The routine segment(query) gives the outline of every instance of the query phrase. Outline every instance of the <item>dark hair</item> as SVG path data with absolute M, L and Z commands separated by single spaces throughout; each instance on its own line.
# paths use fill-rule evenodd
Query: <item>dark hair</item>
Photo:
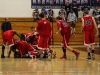
M 57 16 L 56 19 L 61 20 L 62 20 L 62 17 L 61 16 Z
M 88 11 L 84 11 L 84 15 L 85 13 L 86 15 L 90 13 Z
M 31 25 L 30 29 L 34 29 L 36 27 L 32 26 Z
M 21 38 L 20 36 L 20 39 L 25 41 L 25 35 L 24 34 L 20 34 Z
M 40 13 L 39 16 L 39 17 L 44 18 L 44 13 Z

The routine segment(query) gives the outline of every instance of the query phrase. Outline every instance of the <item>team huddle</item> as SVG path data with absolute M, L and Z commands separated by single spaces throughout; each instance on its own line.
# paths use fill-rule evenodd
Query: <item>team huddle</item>
M 14 57 L 17 58 L 26 58 L 28 57 L 33 58 L 35 57 L 40 59 L 40 60 L 44 58 L 51 58 L 51 57 L 55 58 L 56 56 L 56 54 L 50 49 L 52 36 L 53 32 L 53 30 L 51 26 L 49 21 L 45 19 L 45 17 L 43 13 L 39 14 L 40 21 L 39 19 L 38 24 L 36 28 L 33 26 L 30 27 L 30 28 L 32 32 L 32 33 L 19 34 L 14 30 L 8 30 L 4 32 L 3 32 L 2 36 L 3 38 L 3 42 L 1 58 L 5 58 L 5 54 L 4 53 L 7 42 L 10 47 L 10 49 L 8 53 L 8 56 L 9 58 L 12 51 L 14 52 Z M 57 26 L 58 28 L 58 32 L 56 32 L 57 34 L 60 33 L 63 38 L 61 43 L 62 43 L 63 56 L 59 59 L 67 59 L 66 50 L 66 48 L 75 54 L 76 57 L 76 61 L 79 57 L 80 53 L 73 49 L 74 48 L 69 47 L 69 40 L 71 36 L 75 36 L 75 34 L 73 28 L 64 20 L 63 19 L 61 16 L 57 16 L 59 17 L 56 17 Z M 84 45 L 88 46 L 87 47 L 87 48 L 91 46 L 92 48 L 92 57 L 94 57 L 94 45 L 93 47 L 94 42 L 94 38 L 93 34 L 94 35 L 93 31 L 94 27 L 96 28 L 97 32 L 98 35 L 98 29 L 97 31 L 96 25 L 94 21 L 91 16 L 86 16 L 84 18 L 83 16 L 82 20 L 84 24 L 82 24 L 82 32 L 85 32 L 83 33 L 89 36 L 86 37 L 85 35 L 86 40 L 85 38 Z M 90 50 L 88 50 L 88 57 L 89 55 L 88 59 L 91 59 L 90 52 Z M 14 35 L 16 35 L 21 39 L 14 39 Z M 85 12 L 86 15 L 89 14 Z M 87 22 L 88 21 L 90 22 Z

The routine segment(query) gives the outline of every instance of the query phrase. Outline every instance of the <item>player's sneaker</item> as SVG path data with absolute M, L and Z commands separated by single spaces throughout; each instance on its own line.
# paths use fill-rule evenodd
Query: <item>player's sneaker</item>
M 62 57 L 59 58 L 61 59 L 67 59 L 67 57 L 66 56 L 62 56 Z
M 92 59 L 95 60 L 95 56 L 96 55 L 92 54 Z
M 5 56 L 3 55 L 1 55 L 1 58 L 5 58 Z
M 87 59 L 90 60 L 91 58 L 91 56 L 88 56 Z
M 55 51 L 52 55 L 52 58 L 56 58 L 56 53 Z
M 48 53 L 48 59 L 51 59 L 51 53 Z
M 44 56 L 44 54 L 41 54 L 39 58 L 39 60 L 42 60 Z
M 79 57 L 80 53 L 78 52 L 74 55 L 76 55 L 76 61 Z

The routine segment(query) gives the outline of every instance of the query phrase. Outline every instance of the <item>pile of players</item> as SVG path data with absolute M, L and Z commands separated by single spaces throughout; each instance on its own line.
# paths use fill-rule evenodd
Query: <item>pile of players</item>
M 33 33 L 19 34 L 14 30 L 9 30 L 4 32 L 3 35 L 3 43 L 4 43 L 2 47 L 2 53 L 1 58 L 5 58 L 4 53 L 6 45 L 7 42 L 10 47 L 10 50 L 9 50 L 7 58 L 8 57 L 9 58 L 12 50 L 14 53 L 14 58 L 31 58 L 29 57 L 33 58 L 36 57 L 34 58 L 39 58 L 40 57 L 39 50 L 37 46 L 39 36 L 38 32 L 33 32 L 35 31 L 35 27 L 33 26 L 30 27 L 30 28 L 32 32 Z M 43 52 L 44 54 L 43 58 L 51 58 L 52 50 L 49 48 L 48 50 L 44 50 Z M 19 36 L 20 39 L 14 39 L 14 34 L 17 34 L 15 35 Z

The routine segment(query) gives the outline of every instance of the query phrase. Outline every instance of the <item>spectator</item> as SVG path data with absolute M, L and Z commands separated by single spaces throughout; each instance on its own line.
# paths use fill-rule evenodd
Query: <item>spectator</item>
M 50 22 L 53 22 L 53 18 L 54 12 L 52 9 L 52 7 L 51 5 L 49 11 L 48 9 L 49 13 L 49 18 Z
M 33 10 L 33 16 L 34 22 L 38 21 L 39 19 L 39 13 L 38 8 L 35 8 L 35 10 Z
M 66 14 L 66 18 L 67 17 L 70 11 L 71 7 L 69 3 L 70 2 L 66 2 L 65 8 L 67 16 Z
M 82 8 L 82 9 L 83 12 L 88 11 L 89 13 L 90 9 L 90 8 L 86 2 Z M 84 15 L 84 14 L 83 13 L 83 15 Z
M 73 1 L 72 6 L 73 7 L 71 7 L 75 14 L 76 14 L 76 15 L 78 19 L 78 11 L 79 7 L 75 1 Z
M 98 6 L 95 6 L 95 10 L 94 8 L 92 15 L 93 13 L 94 18 L 98 21 L 100 17 L 100 9 L 99 11 Z
M 64 14 L 65 16 L 66 12 L 63 7 L 61 7 L 59 13 L 58 13 L 60 17 L 62 13 L 63 14 Z
M 68 22 L 70 23 L 71 27 L 73 27 L 75 33 L 76 30 L 75 29 L 75 22 L 77 22 L 77 18 L 76 15 L 72 9 L 71 10 L 71 11 L 68 16 L 67 21 Z
M 5 18 L 5 21 L 2 23 L 1 28 L 2 32 L 4 32 L 8 30 L 12 30 L 12 28 L 11 24 L 8 20 L 8 18 Z
M 81 18 L 83 17 L 83 13 L 81 9 L 81 8 L 80 6 L 78 13 L 79 17 L 78 15 L 78 21 L 81 22 Z

